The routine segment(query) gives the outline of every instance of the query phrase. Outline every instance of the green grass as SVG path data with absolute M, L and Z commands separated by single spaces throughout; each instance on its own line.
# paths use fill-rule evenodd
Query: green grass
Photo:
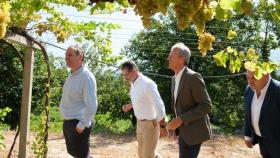
M 50 126 L 49 131 L 52 132 L 58 132 L 62 131 L 62 128 L 63 120 L 59 112 L 59 111 L 58 107 L 51 107 L 50 110 Z M 36 115 L 32 114 L 31 113 L 30 124 L 30 129 L 31 131 L 35 131 L 39 129 L 40 128 L 41 120 L 41 116 Z
M 130 120 L 123 120 L 121 119 L 116 121 L 112 121 L 112 117 L 110 113 L 105 113 L 107 114 L 97 114 L 95 117 L 95 124 L 93 130 L 94 133 L 100 133 L 117 134 L 121 134 L 119 135 L 126 134 L 130 134 L 135 132 L 135 128 L 132 124 Z M 58 107 L 51 107 L 50 110 L 50 121 L 49 125 L 50 125 L 49 131 L 52 132 L 62 132 L 63 119 L 62 118 L 59 112 L 59 111 Z M 36 131 L 40 128 L 41 120 L 41 116 L 40 116 L 32 114 L 31 113 L 30 126 L 31 131 Z
M 124 120 L 122 119 L 115 121 L 112 120 L 112 115 L 111 117 L 110 113 L 105 113 L 107 114 L 97 114 L 95 117 L 95 125 L 93 131 L 95 133 L 104 133 L 104 132 L 108 134 L 117 134 L 121 135 L 126 134 L 130 134 L 134 132 L 135 131 L 135 127 L 132 124 L 130 120 Z

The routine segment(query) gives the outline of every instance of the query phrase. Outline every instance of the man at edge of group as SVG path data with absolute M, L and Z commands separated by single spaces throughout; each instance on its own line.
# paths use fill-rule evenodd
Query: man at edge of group
M 167 59 L 169 63 L 169 68 L 175 72 L 175 75 L 172 79 L 171 89 L 172 99 L 172 108 L 175 118 L 168 123 L 167 128 L 175 131 L 179 144 L 179 158 L 195 158 L 198 156 L 200 149 L 202 143 L 210 138 L 211 131 L 210 127 L 210 123 L 208 114 L 211 110 L 211 101 L 207 91 L 206 86 L 203 79 L 199 73 L 195 72 L 187 67 L 190 59 L 191 55 L 189 48 L 182 43 L 176 43 L 171 49 L 171 51 Z
M 247 70 L 247 79 L 248 85 L 245 92 L 245 118 L 244 135 L 245 143 L 247 147 L 252 148 L 255 144 L 259 143 L 260 152 L 263 158 L 280 158 L 280 82 L 272 78 L 271 78 L 270 74 L 264 74 L 261 79 L 258 80 L 254 77 L 255 73 Z
M 138 154 L 139 158 L 162 158 L 156 151 L 156 147 L 160 136 L 167 136 L 167 130 L 165 124 L 165 109 L 164 104 L 162 100 L 158 91 L 156 83 L 149 78 L 140 73 L 135 63 L 131 61 L 127 61 L 121 65 L 121 69 L 124 79 L 130 82 L 130 91 L 131 103 L 122 106 L 123 111 L 126 112 L 133 108 L 134 112 L 137 119 L 137 127 L 136 131 L 138 144 Z
M 69 154 L 76 158 L 89 158 L 90 156 L 89 148 L 90 142 L 90 135 L 93 124 L 92 120 L 97 110 L 96 80 L 94 76 L 86 66 L 84 66 L 84 52 L 80 48 L 76 47 L 69 47 L 65 54 L 66 65 L 71 69 L 71 73 L 66 80 L 63 87 L 63 92 L 62 97 L 60 103 L 60 111 L 62 116 L 64 120 L 63 125 L 63 133 L 65 138 L 67 150 Z

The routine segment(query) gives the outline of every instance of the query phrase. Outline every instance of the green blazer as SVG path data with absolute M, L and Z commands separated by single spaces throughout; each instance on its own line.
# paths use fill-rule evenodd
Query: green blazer
M 203 79 L 199 73 L 197 73 L 186 67 L 182 74 L 178 88 L 176 103 L 175 103 L 174 99 L 175 79 L 175 75 L 172 79 L 171 91 L 172 95 L 171 109 L 173 110 L 174 115 L 176 115 L 174 109 L 176 109 L 177 116 L 183 119 L 183 124 L 176 130 L 176 134 L 180 136 L 188 145 L 192 145 L 199 144 L 209 139 L 211 134 L 210 123 L 208 114 L 211 110 L 211 101 L 209 96 Z

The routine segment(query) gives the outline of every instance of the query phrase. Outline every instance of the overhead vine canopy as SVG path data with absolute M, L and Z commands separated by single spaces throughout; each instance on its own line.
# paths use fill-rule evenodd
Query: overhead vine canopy
M 275 26 L 280 32 L 280 0 L 261 0 L 257 1 L 249 0 L 88 0 L 23 0 L 0 0 L 0 38 L 4 38 L 6 30 L 10 30 L 14 32 L 22 32 L 35 31 L 40 36 L 46 32 L 52 32 L 56 37 L 58 42 L 64 42 L 64 40 L 71 36 L 75 37 L 79 41 L 89 40 L 94 42 L 96 47 L 100 48 L 101 52 L 110 52 L 110 30 L 119 27 L 116 25 L 99 22 L 91 21 L 87 23 L 79 22 L 72 22 L 60 12 L 56 8 L 63 6 L 70 6 L 75 7 L 78 11 L 82 11 L 89 7 L 91 14 L 96 14 L 109 13 L 118 10 L 124 10 L 129 7 L 134 8 L 135 13 L 140 16 L 144 26 L 149 27 L 152 22 L 151 18 L 157 13 L 166 14 L 168 8 L 174 9 L 176 15 L 178 28 L 182 30 L 194 24 L 196 28 L 199 46 L 198 48 L 203 56 L 207 54 L 207 52 L 212 50 L 212 43 L 216 40 L 214 35 L 207 31 L 205 27 L 207 21 L 214 19 L 221 20 L 226 20 L 241 14 L 248 16 L 252 14 L 261 16 L 265 14 L 264 18 L 269 16 L 275 22 Z M 241 66 L 244 65 L 246 69 L 256 72 L 254 77 L 259 78 L 264 74 L 269 73 L 277 69 L 278 65 L 273 62 L 267 62 L 261 61 L 258 53 L 252 48 L 248 50 L 237 50 L 229 46 L 217 53 L 213 57 L 217 64 L 221 66 L 228 67 L 232 73 L 239 72 Z M 233 40 L 238 34 L 238 30 L 231 30 L 228 34 L 228 39 Z M 107 39 L 96 34 L 97 29 L 107 33 Z M 42 19 L 41 13 L 47 13 L 51 16 L 43 20 Z M 27 27 L 32 21 L 36 24 L 29 28 Z

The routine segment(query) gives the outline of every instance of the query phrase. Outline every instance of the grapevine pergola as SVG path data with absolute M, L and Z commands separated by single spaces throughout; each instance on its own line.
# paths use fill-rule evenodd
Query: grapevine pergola
M 22 99 L 21 104 L 20 125 L 20 132 L 19 149 L 19 153 L 20 157 L 26 157 L 27 153 L 26 153 L 28 138 L 29 133 L 30 113 L 31 107 L 32 87 L 33 76 L 34 56 L 34 49 L 36 49 L 40 50 L 40 47 L 32 41 L 26 38 L 19 35 L 13 34 L 6 34 L 6 38 L 5 39 L 9 41 L 14 42 L 25 45 L 27 48 L 26 52 L 24 54 L 24 71 L 23 78 Z
M 43 46 L 33 38 L 26 33 L 32 30 L 40 37 L 43 33 L 52 32 L 57 38 L 57 42 L 62 42 L 71 36 L 79 36 L 77 41 L 89 40 L 96 44 L 101 38 L 96 35 L 97 28 L 101 28 L 101 30 L 109 30 L 107 33 L 110 34 L 110 30 L 115 28 L 115 26 L 92 22 L 86 23 L 75 23 L 66 18 L 52 6 L 55 4 L 72 6 L 81 11 L 90 5 L 92 14 L 99 11 L 110 10 L 110 8 L 117 8 L 112 5 L 115 4 L 124 8 L 133 7 L 136 14 L 140 16 L 144 26 L 149 27 L 152 23 L 151 17 L 157 13 L 166 14 L 168 7 L 174 10 L 177 20 L 177 25 L 180 30 L 184 30 L 192 23 L 196 28 L 198 39 L 198 48 L 203 56 L 212 49 L 212 43 L 215 42 L 215 38 L 211 33 L 206 30 L 205 26 L 207 21 L 211 21 L 212 19 L 225 20 L 230 18 L 234 15 L 241 14 L 249 15 L 252 11 L 253 7 L 252 0 L 83 0 L 69 1 L 65 0 L 57 1 L 41 1 L 21 0 L 0 0 L 0 39 L 5 36 L 6 30 L 9 30 L 17 34 L 6 34 L 5 40 L 9 40 L 13 42 L 20 43 L 28 47 L 27 51 L 24 58 L 24 70 L 20 125 L 20 138 L 19 155 L 24 158 L 27 157 L 26 148 L 28 135 L 32 88 L 33 71 L 34 53 L 34 49 L 38 49 L 42 50 L 46 58 L 47 54 Z M 243 64 L 246 69 L 256 72 L 256 77 L 260 78 L 262 74 L 269 73 L 277 69 L 278 65 L 272 62 L 259 62 L 259 56 L 254 49 L 250 49 L 245 52 L 228 47 L 216 53 L 213 57 L 218 66 L 229 68 L 232 73 L 238 72 Z M 271 5 L 274 9 L 269 13 L 280 26 L 280 0 L 274 0 L 277 2 Z M 47 21 L 40 21 L 40 11 L 44 11 L 52 15 Z M 46 85 L 46 92 L 47 98 L 49 93 L 50 68 L 48 66 L 48 81 Z M 229 31 L 228 38 L 235 38 L 237 35 L 235 31 Z M 108 50 L 105 46 L 110 44 L 98 43 L 103 50 Z M 37 23 L 30 28 L 26 25 L 33 22 Z M 49 97 L 45 102 L 46 107 L 49 104 Z M 43 139 L 46 141 L 48 136 L 46 134 Z M 46 124 L 46 130 L 48 127 L 48 117 Z M 46 108 L 46 115 L 48 116 L 48 109 Z M 46 149 L 44 157 L 46 157 Z

